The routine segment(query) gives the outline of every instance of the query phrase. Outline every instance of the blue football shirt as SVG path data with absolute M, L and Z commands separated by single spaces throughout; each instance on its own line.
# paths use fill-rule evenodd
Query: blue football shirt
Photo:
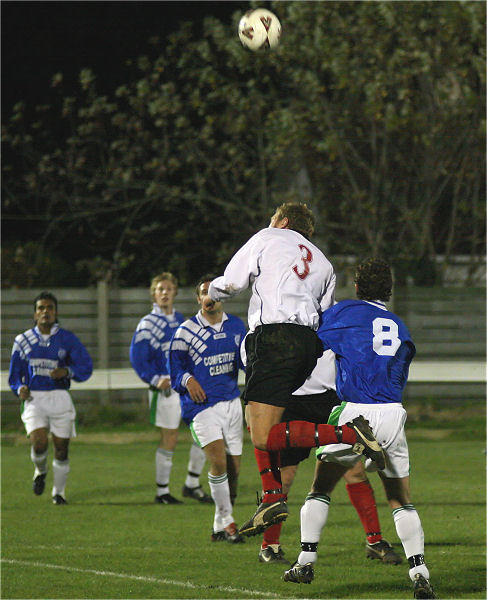
M 403 390 L 407 381 L 410 364 L 416 352 L 415 347 L 408 330 L 399 317 L 387 310 L 383 303 L 358 300 L 346 300 L 337 303 L 322 314 L 321 323 L 317 333 L 321 340 L 325 349 L 332 349 L 336 355 L 336 388 L 338 396 L 342 401 L 368 404 L 401 402 Z

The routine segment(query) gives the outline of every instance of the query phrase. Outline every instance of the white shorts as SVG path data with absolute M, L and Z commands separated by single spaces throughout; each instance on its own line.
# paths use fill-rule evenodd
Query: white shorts
M 24 402 L 24 406 L 21 418 L 25 426 L 27 435 L 33 431 L 40 428 L 45 428 L 57 437 L 67 439 L 76 436 L 75 424 L 76 412 L 70 395 L 67 390 L 50 390 L 48 391 L 31 391 L 31 395 L 32 399 Z
M 338 425 L 342 425 L 361 415 L 368 420 L 375 437 L 384 450 L 386 466 L 381 472 L 388 478 L 401 478 L 409 475 L 409 453 L 404 428 L 407 417 L 407 413 L 401 403 L 379 404 L 365 404 L 348 402 L 339 416 Z M 353 466 L 360 457 L 353 453 L 350 445 L 340 444 L 331 444 L 321 448 L 316 452 L 324 462 L 336 462 L 346 466 Z M 366 463 L 367 470 L 374 470 L 372 462 L 367 458 Z
M 239 397 L 229 401 L 223 401 L 207 408 L 196 415 L 190 425 L 190 429 L 195 443 L 202 448 L 216 440 L 223 439 L 225 444 L 226 454 L 233 456 L 239 456 L 242 454 L 243 440 L 243 414 L 241 402 Z
M 166 396 L 163 392 L 155 390 L 149 390 L 148 394 L 150 413 L 150 423 L 156 426 L 167 429 L 178 429 L 181 421 L 181 411 L 179 394 L 170 388 L 170 395 Z

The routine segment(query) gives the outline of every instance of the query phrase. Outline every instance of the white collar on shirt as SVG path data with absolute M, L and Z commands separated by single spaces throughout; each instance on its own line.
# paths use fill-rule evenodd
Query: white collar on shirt
M 381 300 L 378 300 L 374 301 L 365 301 L 368 303 L 384 310 L 387 310 L 384 302 L 380 301 Z
M 224 311 L 222 314 L 222 319 L 220 322 L 213 324 L 210 323 L 204 318 L 200 309 L 196 315 L 196 317 L 201 326 L 207 328 L 205 327 L 210 327 L 217 331 L 218 332 L 222 330 L 223 324 L 228 318 L 228 317 Z
M 159 307 L 157 303 L 153 303 L 153 311 L 154 313 L 165 317 L 170 320 L 174 318 L 175 314 L 175 310 L 173 307 L 172 313 L 168 314 L 167 314 Z
M 41 333 L 37 325 L 35 326 L 34 330 L 39 337 L 45 342 L 47 342 L 50 338 L 52 336 L 58 332 L 59 328 L 59 327 L 58 323 L 54 323 L 51 329 L 49 334 L 45 334 Z

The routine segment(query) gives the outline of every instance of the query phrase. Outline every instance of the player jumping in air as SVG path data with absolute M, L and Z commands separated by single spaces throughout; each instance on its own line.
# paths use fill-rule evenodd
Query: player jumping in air
M 306 205 L 298 203 L 285 203 L 278 208 L 271 219 L 270 226 L 254 235 L 232 258 L 221 277 L 214 280 L 208 291 L 213 300 L 218 301 L 235 295 L 252 285 L 252 292 L 248 312 L 249 333 L 246 338 L 247 370 L 243 398 L 246 405 L 246 419 L 249 427 L 262 484 L 263 494 L 262 502 L 254 514 L 240 529 L 240 533 L 249 536 L 262 532 L 268 527 L 286 519 L 288 515 L 279 469 L 279 451 L 288 447 L 310 447 L 340 442 L 353 446 L 356 452 L 365 454 L 383 467 L 383 453 L 364 418 L 358 416 L 351 422 L 335 427 L 325 424 L 315 424 L 297 420 L 281 423 L 282 414 L 290 401 L 292 393 L 300 387 L 311 373 L 324 350 L 316 333 L 321 312 L 334 304 L 335 276 L 332 266 L 320 250 L 309 241 L 314 229 L 314 216 Z

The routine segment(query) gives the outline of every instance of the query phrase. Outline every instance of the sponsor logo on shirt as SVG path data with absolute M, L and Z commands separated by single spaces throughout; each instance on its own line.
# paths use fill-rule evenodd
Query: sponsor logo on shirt
M 205 366 L 209 366 L 209 372 L 210 376 L 216 376 L 222 374 L 233 372 L 234 368 L 233 363 L 235 359 L 235 352 L 228 352 L 219 354 L 205 357 L 203 360 Z
M 30 365 L 32 369 L 34 375 L 45 376 L 49 376 L 50 372 L 58 366 L 58 361 L 49 359 L 41 358 L 34 358 L 30 360 Z

